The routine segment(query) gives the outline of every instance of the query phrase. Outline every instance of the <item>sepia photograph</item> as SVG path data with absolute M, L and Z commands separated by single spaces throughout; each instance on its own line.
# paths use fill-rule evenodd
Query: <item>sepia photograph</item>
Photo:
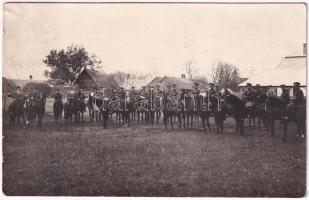
M 282 3 L 258 2 L 254 3 L 166 2 L 74 2 L 5 2 L 2 11 L 3 26 L 2 49 L 2 195 L 7 197 L 16 196 L 32 196 L 170 197 L 306 197 L 306 108 L 307 74 L 307 3 Z

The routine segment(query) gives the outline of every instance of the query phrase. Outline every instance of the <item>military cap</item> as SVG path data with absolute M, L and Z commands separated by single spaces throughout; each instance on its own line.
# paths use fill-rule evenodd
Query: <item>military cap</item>
M 97 89 L 97 87 L 93 87 L 93 91 L 95 89 Z
M 132 86 L 132 90 L 133 89 L 136 87 Z
M 252 86 L 252 84 L 251 83 L 247 83 L 246 86 Z
M 22 87 L 18 86 L 15 88 L 19 89 Z
M 256 84 L 256 87 L 260 87 L 261 85 L 260 84 Z
M 209 86 L 212 86 L 210 85 L 214 86 L 214 83 L 209 83 Z
M 300 86 L 300 83 L 298 82 L 294 82 L 294 86 Z
M 281 84 L 280 87 L 286 87 L 286 85 L 285 84 Z

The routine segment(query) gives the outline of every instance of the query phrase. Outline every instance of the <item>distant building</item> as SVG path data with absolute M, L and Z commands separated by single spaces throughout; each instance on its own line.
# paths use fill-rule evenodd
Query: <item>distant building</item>
M 113 86 L 118 86 L 118 85 L 114 78 L 111 76 L 103 72 L 99 72 L 95 70 L 91 69 L 87 69 L 85 68 L 78 76 L 74 82 L 74 84 L 78 85 L 79 87 L 80 88 L 86 90 L 92 89 L 94 87 L 98 87 L 98 88 L 102 87 L 106 88 L 110 88 Z
M 194 84 L 191 80 L 187 79 L 186 79 L 184 75 L 180 76 L 182 77 L 163 76 L 165 77 L 156 77 L 146 86 L 152 86 L 154 87 L 159 84 L 161 89 L 164 90 L 166 90 L 168 85 L 171 85 L 176 84 L 178 89 L 192 89 L 192 88 Z
M 284 84 L 289 87 L 293 87 L 293 83 L 297 81 L 301 83 L 301 88 L 306 96 L 306 58 L 307 60 L 306 53 L 306 44 L 304 44 L 303 51 L 303 55 L 290 56 L 286 56 L 279 65 L 274 68 L 266 70 L 259 74 L 239 84 L 239 86 L 244 87 L 247 83 L 251 83 L 254 86 L 259 83 L 262 87 L 266 87 L 270 85 L 275 88 L 276 93 L 278 96 L 281 95 L 281 89 L 279 85 Z M 290 95 L 293 96 L 293 91 L 290 89 Z

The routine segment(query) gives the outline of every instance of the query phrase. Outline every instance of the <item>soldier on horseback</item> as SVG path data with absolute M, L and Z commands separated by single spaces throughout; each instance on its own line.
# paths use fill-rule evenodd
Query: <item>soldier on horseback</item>
M 54 98 L 54 102 L 55 100 L 54 104 L 57 102 L 62 102 L 62 94 L 60 93 L 60 89 L 58 88 L 56 88 L 56 92 Z
M 173 84 L 172 86 L 173 88 L 171 92 L 172 97 L 173 96 L 175 96 L 179 97 L 179 93 L 177 89 L 176 84 Z
M 209 83 L 210 90 L 209 88 L 208 92 L 209 96 L 211 96 L 215 94 L 216 94 L 216 90 L 214 88 L 214 83 Z
M 243 97 L 245 101 L 245 102 L 249 103 L 247 102 L 254 102 L 256 94 L 255 93 L 252 88 L 252 84 L 251 83 L 247 83 L 246 85 L 246 89 L 243 93 Z
M 15 91 L 14 91 L 12 95 L 13 101 L 23 100 L 25 96 L 24 95 L 21 90 L 21 87 L 19 86 L 17 86 Z
M 294 82 L 294 89 L 295 103 L 298 105 L 302 105 L 304 102 L 304 95 L 301 89 L 300 88 L 300 83 L 298 82 Z
M 280 85 L 282 92 L 280 98 L 281 96 L 281 99 L 285 101 L 286 105 L 290 102 L 289 89 L 287 88 L 286 87 L 283 83 L 282 85 Z

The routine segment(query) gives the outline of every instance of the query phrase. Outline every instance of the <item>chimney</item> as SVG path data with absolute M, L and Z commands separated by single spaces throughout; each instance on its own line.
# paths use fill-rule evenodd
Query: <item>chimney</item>
M 305 55 L 306 57 L 307 51 L 307 47 L 306 43 L 303 43 L 303 55 Z
M 181 78 L 185 79 L 185 74 L 181 74 Z
M 33 79 L 32 75 L 30 75 L 29 78 L 31 81 Z

